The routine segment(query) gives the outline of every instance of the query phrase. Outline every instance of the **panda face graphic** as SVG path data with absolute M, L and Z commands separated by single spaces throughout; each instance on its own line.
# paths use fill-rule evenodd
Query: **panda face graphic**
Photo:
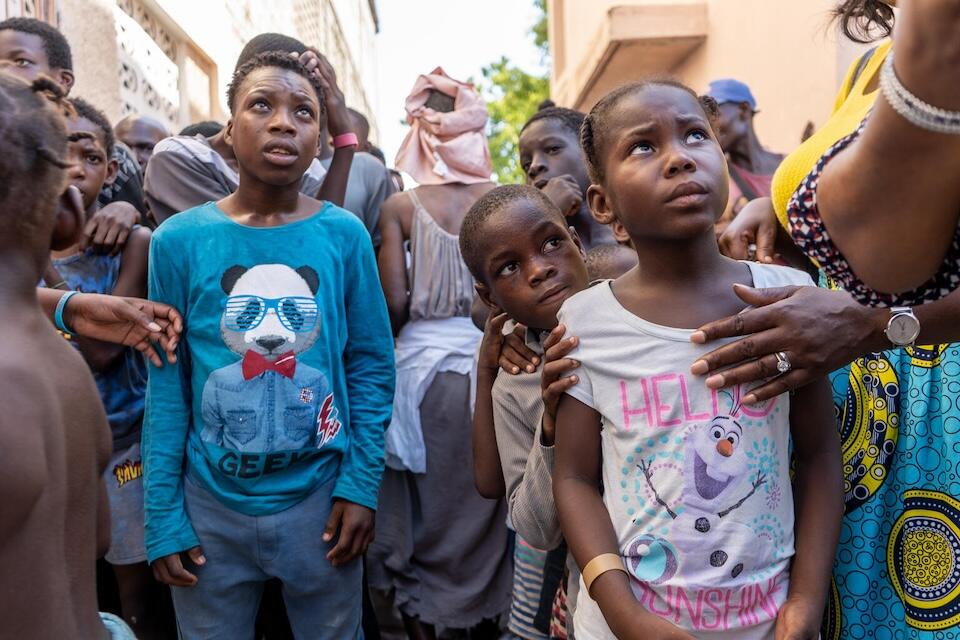
M 230 267 L 223 275 L 221 285 L 227 296 L 223 303 L 224 311 L 221 318 L 221 331 L 224 341 L 231 350 L 238 354 L 253 351 L 271 361 L 288 352 L 300 353 L 310 348 L 319 334 L 320 320 L 316 297 L 319 281 L 316 271 L 307 265 L 296 269 L 281 264 L 267 264 L 248 268 L 240 266 Z

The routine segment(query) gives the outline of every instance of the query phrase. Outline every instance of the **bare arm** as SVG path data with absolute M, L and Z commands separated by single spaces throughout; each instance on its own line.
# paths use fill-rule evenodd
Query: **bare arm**
M 111 295 L 126 297 L 145 297 L 147 292 L 147 262 L 151 232 L 142 226 L 132 231 L 122 255 L 117 283 Z M 76 339 L 82 354 L 93 371 L 103 371 L 112 367 L 123 354 L 126 347 L 120 344 L 102 341 L 77 335 Z
M 378 257 L 378 268 L 392 326 L 395 336 L 407 321 L 409 313 L 409 296 L 404 244 L 407 234 L 403 222 L 410 200 L 401 194 L 395 194 L 386 200 L 382 208 L 379 225 L 381 237 L 381 245 Z
M 178 311 L 169 305 L 138 298 L 126 298 L 97 294 L 80 294 L 73 296 L 64 310 L 65 323 L 78 334 L 133 347 L 145 354 L 156 367 L 163 367 L 163 361 L 152 343 L 158 342 L 167 359 L 171 364 L 176 362 L 176 349 L 183 326 L 183 321 Z M 37 297 L 45 316 L 53 322 L 57 305 L 66 292 L 45 288 L 37 288 Z
M 554 479 L 554 493 L 563 534 L 581 570 L 591 560 L 601 554 L 611 553 L 619 555 L 617 539 L 610 517 L 599 492 L 601 476 L 600 414 L 571 396 L 565 394 L 558 406 Z M 594 581 L 589 594 L 598 604 L 611 631 L 619 638 L 681 638 L 690 640 L 691 636 L 647 611 L 639 604 L 630 587 L 627 575 L 620 571 L 606 571 Z
M 498 372 L 484 369 L 477 372 L 477 385 L 472 436 L 475 486 L 482 497 L 490 499 L 497 499 L 505 496 L 505 483 L 496 439 L 493 415 L 492 389 Z
M 832 397 L 829 384 L 824 377 L 798 391 L 791 400 L 790 418 L 797 468 L 794 496 L 796 517 L 795 532 L 795 554 L 792 566 L 788 596 L 778 618 L 777 638 L 795 638 L 799 640 L 817 640 L 826 598 L 844 508 L 839 439 L 834 424 Z
M 818 189 L 819 212 L 836 246 L 844 254 L 854 272 L 868 286 L 882 292 L 906 291 L 921 285 L 938 271 L 956 230 L 960 204 L 960 136 L 933 133 L 914 126 L 897 114 L 881 94 L 860 138 L 825 166 Z M 911 0 L 902 3 L 894 48 L 896 74 L 906 88 L 926 102 L 948 110 L 960 110 L 960 84 L 952 80 L 960 76 L 960 4 L 953 0 Z M 895 244 L 897 251 L 877 251 Z
M 475 486 L 482 497 L 490 499 L 502 498 L 505 493 L 505 483 L 495 431 L 492 391 L 499 369 L 498 363 L 503 342 L 502 330 L 508 317 L 498 309 L 489 314 L 484 326 L 484 336 L 480 349 L 477 367 L 477 383 L 472 433 L 474 472 Z

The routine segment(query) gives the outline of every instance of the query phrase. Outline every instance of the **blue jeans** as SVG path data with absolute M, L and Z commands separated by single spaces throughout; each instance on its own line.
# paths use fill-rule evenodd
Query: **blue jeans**
M 197 576 L 198 582 L 194 587 L 173 587 L 172 592 L 180 638 L 187 640 L 253 640 L 255 620 L 265 581 L 270 578 L 279 578 L 291 627 L 297 639 L 345 640 L 362 638 L 361 617 L 362 566 L 360 558 L 334 569 L 325 556 L 334 543 L 323 543 L 322 534 L 331 509 L 334 481 L 324 484 L 295 506 L 275 514 L 255 517 L 242 514 L 225 507 L 208 492 L 188 478 L 184 480 L 186 509 L 201 544 L 206 560 L 201 568 L 184 557 L 186 568 Z

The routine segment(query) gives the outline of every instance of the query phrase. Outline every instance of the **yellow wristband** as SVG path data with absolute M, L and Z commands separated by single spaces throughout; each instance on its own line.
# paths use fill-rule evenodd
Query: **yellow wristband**
M 613 553 L 607 553 L 596 556 L 585 565 L 582 571 L 582 577 L 588 594 L 593 582 L 602 574 L 612 570 L 618 570 L 627 573 L 620 555 Z

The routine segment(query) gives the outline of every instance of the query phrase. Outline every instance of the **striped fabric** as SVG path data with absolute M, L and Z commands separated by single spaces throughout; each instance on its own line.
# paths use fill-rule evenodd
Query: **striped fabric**
M 547 552 L 534 548 L 517 534 L 514 555 L 514 567 L 513 590 L 508 629 L 515 636 L 524 640 L 548 640 L 548 635 L 534 627 L 534 619 L 540 606 L 540 600 L 543 581 L 543 575 Z

